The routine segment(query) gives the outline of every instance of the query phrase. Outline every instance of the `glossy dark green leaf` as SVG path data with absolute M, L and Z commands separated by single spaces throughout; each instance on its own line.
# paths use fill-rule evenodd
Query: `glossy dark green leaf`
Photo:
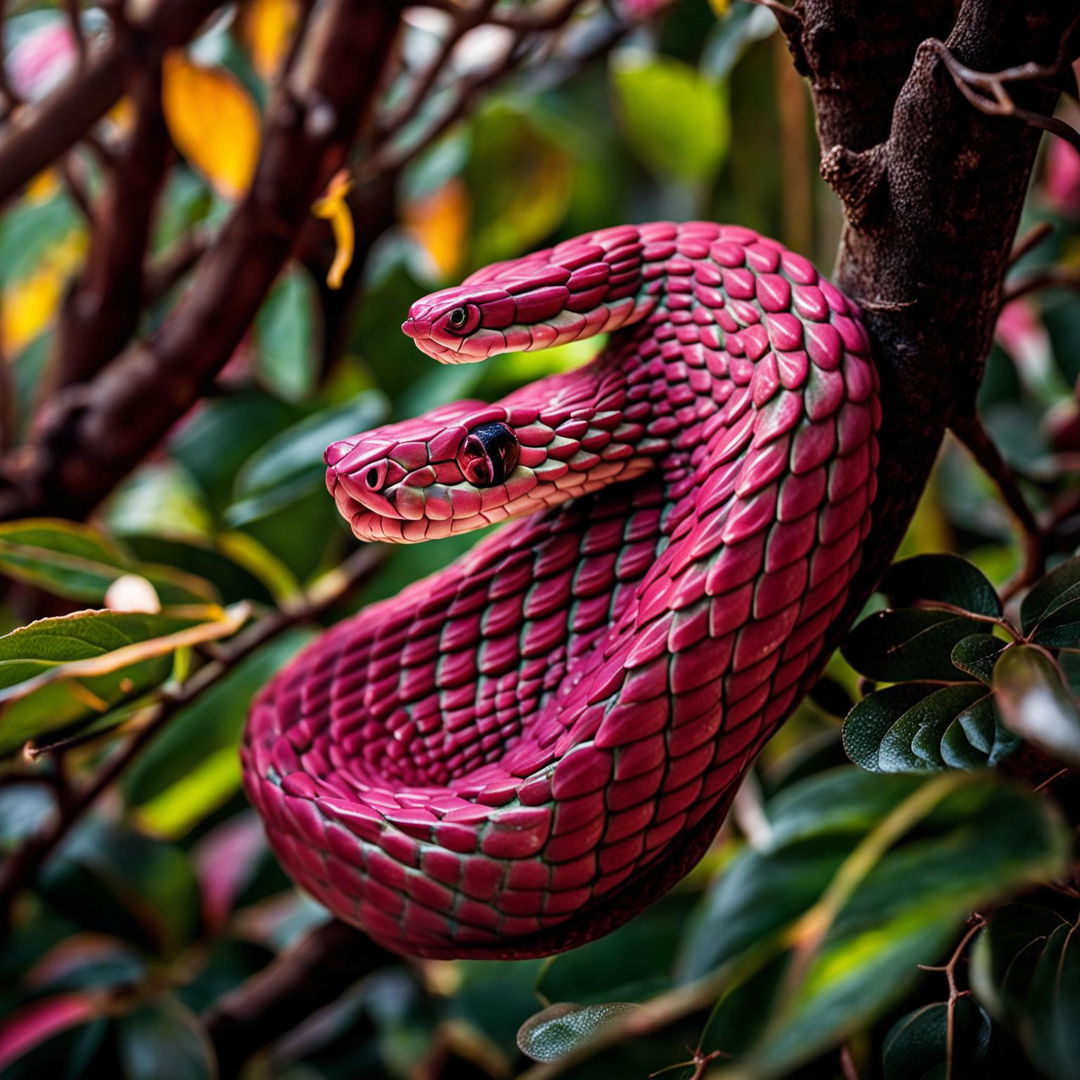
M 1038 581 L 1025 596 L 1021 604 L 1021 625 L 1025 634 L 1029 634 L 1041 620 L 1080 595 L 1080 557 L 1073 557 L 1062 563 Z
M 385 415 L 386 405 L 381 395 L 370 391 L 342 405 L 333 406 L 307 417 L 274 437 L 245 463 L 236 480 L 236 501 L 229 509 L 225 519 L 232 526 L 246 525 L 304 497 L 324 484 L 325 468 L 322 455 L 330 443 L 376 426 Z
M 1049 908 L 1033 904 L 1013 903 L 996 910 L 972 947 L 970 971 L 972 988 L 983 1005 L 997 1018 L 1003 1020 L 1012 1018 L 1013 1026 L 1024 1008 L 1035 967 L 1050 936 L 1059 928 L 1068 924 L 1061 915 Z
M 848 713 L 843 726 L 843 746 L 850 759 L 862 768 L 870 772 L 922 771 L 882 767 L 880 759 L 882 741 L 896 722 L 914 706 L 933 692 L 933 686 L 919 683 L 904 683 L 869 694 Z
M 1073 595 L 1071 599 L 1059 604 L 1052 605 L 1039 621 L 1031 637 L 1032 642 L 1055 648 L 1080 648 L 1080 595 Z M 1080 594 L 1080 586 L 1075 586 L 1075 591 Z
M 924 601 L 931 605 L 936 601 L 977 614 L 993 617 L 1001 615 L 1001 604 L 997 592 L 979 569 L 963 558 L 950 554 L 928 554 L 906 559 L 891 566 L 881 580 L 879 590 L 889 598 L 891 608 L 912 607 L 916 601 Z
M 1076 1080 L 1080 1075 L 1080 1026 L 1075 1021 L 1080 1012 L 1080 933 L 1077 926 L 1049 908 L 1018 904 L 1005 907 L 995 913 L 977 941 L 972 956 L 971 975 L 973 988 L 982 1003 L 1021 1040 L 1031 1061 L 1044 1075 L 1062 1080 Z
M 247 612 L 211 606 L 178 608 L 155 615 L 92 610 L 34 622 L 0 638 L 0 753 L 9 752 L 46 733 L 92 721 L 165 681 L 172 668 L 172 658 L 177 649 L 233 634 L 242 625 Z
M 993 668 L 997 658 L 1006 646 L 1006 642 L 987 633 L 980 633 L 963 638 L 952 648 L 951 661 L 955 667 L 987 685 L 992 684 Z
M 849 635 L 842 650 L 845 658 L 860 673 L 874 679 L 893 682 L 922 679 L 954 681 L 958 678 L 958 670 L 950 660 L 951 651 L 959 641 L 983 629 L 985 624 L 940 610 L 916 609 L 877 611 L 862 621 Z
M 905 1016 L 890 1029 L 883 1046 L 884 1080 L 944 1080 L 949 1076 L 973 1076 L 986 1057 L 990 1046 L 991 1024 L 989 1017 L 970 997 L 962 997 L 954 1001 L 952 1023 L 952 1054 L 948 1053 L 949 1039 L 949 1006 L 946 1001 L 925 1006 Z
M 1058 666 L 1043 650 L 1034 646 L 1018 645 L 1005 650 L 995 665 L 993 681 L 996 701 L 1003 722 L 1018 735 L 1035 743 L 1054 756 L 1073 764 L 1080 764 L 1080 712 Z
M 868 771 L 883 773 L 909 773 L 978 768 L 995 764 L 1015 748 L 1019 740 L 998 724 L 990 694 L 982 684 L 961 684 L 935 689 L 925 684 L 905 683 L 872 693 L 850 711 L 843 728 L 844 747 L 852 761 Z
M 522 1024 L 517 1037 L 517 1045 L 524 1054 L 538 1062 L 552 1061 L 584 1045 L 609 1023 L 641 1008 L 633 1003 L 621 1002 L 584 1005 L 561 1003 L 551 1005 Z
M 202 1025 L 196 1017 L 174 1000 L 165 998 L 159 1002 L 143 1006 L 123 1017 L 117 1024 L 117 1039 L 124 1080 L 215 1080 L 217 1070 L 213 1049 Z
M 1076 1021 L 1080 1013 L 1080 928 L 1076 925 L 1065 925 L 1055 929 L 1048 939 L 1032 974 L 1021 1029 L 1029 1056 L 1037 1067 L 1056 1080 L 1078 1080 L 1080 1076 L 1080 1024 Z

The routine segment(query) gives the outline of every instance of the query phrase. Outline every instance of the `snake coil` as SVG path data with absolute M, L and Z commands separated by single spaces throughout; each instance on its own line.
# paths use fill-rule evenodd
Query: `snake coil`
M 874 496 L 880 408 L 869 343 L 857 308 L 801 257 L 745 228 L 691 221 L 608 228 L 484 270 L 413 305 L 403 329 L 426 353 L 443 362 L 470 362 L 505 350 L 540 349 L 607 331 L 609 343 L 587 367 L 538 380 L 493 404 L 460 402 L 335 443 L 326 451 L 328 488 L 359 539 L 419 542 L 518 517 L 446 568 L 331 628 L 272 680 L 253 705 L 243 751 L 246 787 L 281 861 L 298 883 L 340 917 L 397 951 L 432 957 L 523 957 L 559 951 L 610 931 L 669 888 L 705 852 L 745 770 L 821 669 L 826 633 L 844 608 Z

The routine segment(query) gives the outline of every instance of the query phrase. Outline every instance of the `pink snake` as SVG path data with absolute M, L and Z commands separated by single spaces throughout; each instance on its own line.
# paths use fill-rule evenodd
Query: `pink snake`
M 274 678 L 253 705 L 244 750 L 246 786 L 280 860 L 299 884 L 341 918 L 395 951 L 431 957 L 525 957 L 559 951 L 610 931 L 672 886 L 705 852 L 747 767 L 815 678 L 825 658 L 826 635 L 845 606 L 874 498 L 880 408 L 870 346 L 857 308 L 801 257 L 745 228 L 696 222 L 608 228 L 475 273 L 464 284 L 417 301 L 402 329 L 440 362 L 471 362 L 506 350 L 541 349 L 606 331 L 608 346 L 587 367 L 538 380 L 494 404 L 460 402 L 335 443 L 326 451 L 328 489 L 359 539 L 414 543 L 517 518 L 446 568 L 331 628 Z

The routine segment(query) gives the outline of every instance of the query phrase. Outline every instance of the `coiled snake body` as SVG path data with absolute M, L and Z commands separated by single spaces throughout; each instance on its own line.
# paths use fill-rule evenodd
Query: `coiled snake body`
M 540 379 L 494 404 L 461 402 L 336 443 L 327 450 L 328 487 L 361 539 L 409 542 L 456 533 L 524 514 L 437 574 L 333 627 L 272 680 L 253 706 L 244 751 L 246 785 L 281 861 L 300 884 L 338 915 L 394 950 L 433 957 L 513 957 L 550 953 L 606 933 L 670 887 L 704 853 L 746 767 L 809 685 L 824 658 L 823 636 L 845 604 L 875 493 L 877 380 L 857 308 L 800 257 L 746 229 L 708 223 L 654 224 L 606 229 L 483 271 L 414 305 L 403 329 L 441 362 L 471 361 L 508 349 L 539 349 L 607 330 L 608 347 L 585 368 Z

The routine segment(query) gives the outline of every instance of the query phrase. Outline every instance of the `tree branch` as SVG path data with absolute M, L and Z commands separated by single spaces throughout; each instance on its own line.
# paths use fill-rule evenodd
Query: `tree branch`
M 389 963 L 400 962 L 400 958 L 381 947 L 360 931 L 334 918 L 311 931 L 296 945 L 280 954 L 269 966 L 215 1003 L 202 1018 L 217 1055 L 221 1076 L 234 1076 L 252 1054 L 286 1034 L 322 1007 L 331 1003 L 367 974 Z
M 372 101 L 398 29 L 398 6 L 378 0 L 333 0 L 319 10 L 306 48 L 290 78 L 279 88 L 269 108 L 264 142 L 252 186 L 199 264 L 192 286 L 151 342 L 115 362 L 85 388 L 72 388 L 53 402 L 52 414 L 42 418 L 37 438 L 8 472 L 14 482 L 0 497 L 0 519 L 50 512 L 80 519 L 101 501 L 199 398 L 231 356 L 296 243 L 316 197 L 347 156 Z
M 0 145 L 0 207 L 4 204 L 21 186 L 73 146 L 119 99 L 124 91 L 127 66 L 132 60 L 157 61 L 167 50 L 181 46 L 191 39 L 208 16 L 222 5 L 222 0 L 162 0 L 152 7 L 145 20 L 127 25 L 126 32 L 111 43 L 90 53 L 76 69 L 72 77 L 29 114 Z
M 136 330 L 143 303 L 143 267 L 156 206 L 171 155 L 171 145 L 161 108 L 161 69 L 159 63 L 151 63 L 132 72 L 130 95 L 136 115 L 126 146 L 114 164 L 109 181 L 95 212 L 90 248 L 82 275 L 65 298 L 59 322 L 56 388 L 86 381 L 122 350 Z

